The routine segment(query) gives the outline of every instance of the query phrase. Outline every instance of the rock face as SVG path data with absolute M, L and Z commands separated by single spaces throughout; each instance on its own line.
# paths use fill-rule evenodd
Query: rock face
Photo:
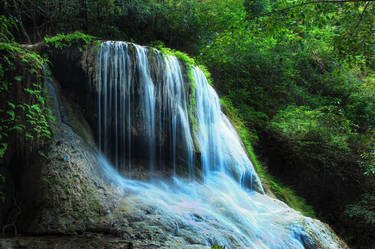
M 22 200 L 27 202 L 16 224 L 19 232 L 35 236 L 0 239 L 0 248 L 49 248 L 53 245 L 62 245 L 66 248 L 207 248 L 213 245 L 220 245 L 229 248 L 300 248 L 315 249 L 348 248 L 328 226 L 317 220 L 305 217 L 282 202 L 262 194 L 262 188 L 248 158 L 243 158 L 241 144 L 230 123 L 221 112 L 216 93 L 207 83 L 203 74 L 198 68 L 194 68 L 195 87 L 191 86 L 184 73 L 187 69 L 174 57 L 163 57 L 156 51 L 125 43 L 111 43 L 103 44 L 98 58 L 96 46 L 91 46 L 82 52 L 78 49 L 57 52 L 51 56 L 53 76 L 59 80 L 45 81 L 50 96 L 48 104 L 57 120 L 51 123 L 53 140 L 44 159 L 38 160 L 29 171 L 23 173 Z M 118 68 L 127 68 L 130 72 L 124 73 Z M 184 179 L 168 177 L 182 175 Z M 51 235 L 70 235 L 56 238 Z M 132 78 L 124 78 L 131 72 Z M 111 165 L 118 166 L 116 171 Z M 192 113 L 196 121 L 191 120 Z M 201 167 L 196 168 L 197 161 Z
M 89 230 L 95 223 L 95 229 L 100 229 L 100 225 L 105 232 L 105 224 L 99 221 L 99 217 L 108 213 L 114 206 L 117 198 L 115 189 L 110 189 L 101 176 L 97 162 L 95 149 L 89 145 L 93 140 L 90 130 L 86 124 L 80 122 L 79 112 L 72 113 L 68 111 L 61 111 L 60 107 L 64 106 L 63 110 L 71 110 L 72 108 L 68 102 L 63 101 L 61 90 L 57 91 L 53 83 L 47 80 L 46 84 L 50 95 L 49 103 L 57 119 L 51 125 L 53 136 L 53 140 L 44 159 L 32 167 L 34 172 L 37 167 L 39 172 L 38 176 L 29 181 L 29 186 L 35 186 L 34 194 L 30 200 L 30 204 L 21 217 L 22 223 L 18 225 L 22 232 L 34 234 L 73 234 Z M 85 129 L 86 140 L 77 135 L 73 130 L 81 131 Z

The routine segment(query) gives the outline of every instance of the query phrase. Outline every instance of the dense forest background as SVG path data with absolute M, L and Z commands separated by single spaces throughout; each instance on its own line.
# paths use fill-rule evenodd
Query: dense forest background
M 76 33 L 64 37 L 68 39 L 87 38 L 83 33 L 102 39 L 124 40 L 159 48 L 167 47 L 183 51 L 192 56 L 197 64 L 205 65 L 211 73 L 212 82 L 220 95 L 223 107 L 236 126 L 264 183 L 269 186 L 278 197 L 310 216 L 316 217 L 330 224 L 351 246 L 359 248 L 373 248 L 375 239 L 375 57 L 375 1 L 333 0 L 322 1 L 286 0 L 66 0 L 1 0 L 0 5 L 0 49 L 1 53 L 0 77 L 3 81 L 9 69 L 8 58 L 12 53 L 6 54 L 20 43 L 49 42 L 48 37 L 60 34 Z M 1 126 L 1 138 L 0 158 L 7 148 L 3 118 Z M 12 104 L 1 110 L 11 120 Z M 253 155 L 253 148 L 259 160 Z

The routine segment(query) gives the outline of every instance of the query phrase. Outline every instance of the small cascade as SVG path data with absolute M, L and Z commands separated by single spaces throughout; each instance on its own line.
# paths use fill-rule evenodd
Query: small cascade
M 155 120 L 155 101 L 156 103 L 155 94 L 155 87 L 151 74 L 150 63 L 148 59 L 148 51 L 146 48 L 136 45 L 135 44 L 137 62 L 136 66 L 136 70 L 138 73 L 138 80 L 139 88 L 141 92 L 141 108 L 142 120 L 144 127 L 145 134 L 148 138 L 149 158 L 150 169 L 151 171 L 155 170 L 156 154 L 156 147 Z
M 226 141 L 221 141 L 220 137 L 220 133 L 222 133 L 221 120 L 221 112 L 219 99 L 216 93 L 208 83 L 206 78 L 202 71 L 197 67 L 194 68 L 194 76 L 196 84 L 196 104 L 198 124 L 199 124 L 198 131 L 198 140 L 201 153 L 201 157 L 204 173 L 207 177 L 212 171 L 224 171 L 224 156 L 223 152 L 225 152 L 223 146 Z
M 226 116 L 222 113 L 219 99 L 215 91 L 209 84 L 204 74 L 198 67 L 194 67 L 194 76 L 196 84 L 196 104 L 198 124 L 198 141 L 201 153 L 201 159 L 205 177 L 217 171 L 233 176 L 239 180 L 244 187 L 250 189 L 255 185 L 258 191 L 263 192 L 263 189 L 259 179 L 241 143 L 241 141 L 234 128 Z
M 49 73 L 49 69 L 44 65 L 43 64 L 43 68 L 45 80 L 46 87 L 47 85 L 48 92 L 53 99 L 54 105 L 56 112 L 57 123 L 60 124 L 62 121 L 62 117 L 61 112 L 60 105 L 55 87 L 51 81 L 48 75 Z
M 170 113 L 168 114 L 172 117 L 171 121 L 172 139 L 172 153 L 173 161 L 172 159 L 174 175 L 176 175 L 176 163 L 177 145 L 177 141 L 186 146 L 189 178 L 193 178 L 194 174 L 193 156 L 193 150 L 194 152 L 192 137 L 191 133 L 187 107 L 186 92 L 180 66 L 176 57 L 172 56 L 166 56 L 164 60 L 166 68 L 165 79 L 165 83 L 162 90 L 159 95 L 163 104 Z
M 62 118 L 59 101 L 57 95 L 56 90 L 54 86 L 50 80 L 49 80 L 47 76 L 45 81 L 50 95 L 52 96 L 54 103 L 56 111 L 57 122 L 59 125 L 62 121 Z M 44 70 L 46 70 L 45 68 Z

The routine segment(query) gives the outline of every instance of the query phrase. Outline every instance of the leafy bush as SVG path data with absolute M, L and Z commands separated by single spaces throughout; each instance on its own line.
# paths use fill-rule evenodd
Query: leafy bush
M 97 39 L 96 37 L 82 33 L 78 31 L 73 32 L 75 33 L 63 34 L 59 34 L 55 36 L 51 37 L 45 37 L 44 39 L 47 45 L 53 47 L 57 49 L 61 49 L 65 47 L 69 47 L 73 45 L 79 45 L 77 46 L 87 45 L 88 43 Z
M 0 42 L 13 42 L 14 40 L 14 36 L 12 32 L 13 30 L 17 30 L 17 26 L 15 20 L 14 20 L 11 18 L 7 18 L 6 16 L 2 15 L 0 15 Z
M 350 145 L 350 141 L 355 134 L 352 131 L 353 123 L 341 115 L 334 113 L 335 109 L 333 106 L 323 107 L 313 110 L 307 107 L 302 106 L 298 107 L 294 106 L 289 107 L 275 115 L 269 125 L 269 129 L 281 140 L 286 143 L 292 154 L 300 160 L 317 160 L 323 165 L 327 166 L 347 160 L 350 156 L 351 150 Z
M 305 215 L 311 217 L 316 217 L 315 213 L 312 207 L 306 203 L 306 201 L 295 193 L 292 188 L 286 186 L 278 181 L 275 177 L 270 174 L 265 166 L 261 164 L 255 155 L 252 144 L 256 142 L 259 138 L 246 127 L 244 122 L 241 117 L 239 110 L 232 106 L 232 102 L 226 97 L 220 99 L 222 105 L 226 113 L 235 127 L 240 136 L 242 141 L 246 148 L 249 156 L 254 167 L 264 186 L 268 187 L 278 198 L 286 203 L 291 207 Z

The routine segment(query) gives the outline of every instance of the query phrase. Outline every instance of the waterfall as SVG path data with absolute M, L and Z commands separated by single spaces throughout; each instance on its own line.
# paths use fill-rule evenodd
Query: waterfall
M 98 113 L 97 138 L 100 151 L 111 159 L 112 163 L 119 169 L 131 171 L 133 162 L 138 158 L 143 158 L 148 160 L 149 171 L 157 171 L 168 165 L 172 165 L 172 174 L 176 175 L 177 168 L 182 172 L 186 167 L 189 178 L 194 179 L 194 147 L 188 111 L 186 84 L 183 77 L 182 66 L 175 56 L 162 56 L 157 50 L 150 50 L 142 46 L 120 42 L 104 42 L 101 47 L 98 54 L 97 71 Z
M 190 82 L 183 74 L 187 69 L 173 55 L 161 55 L 159 51 L 137 45 L 120 42 L 103 42 L 98 55 L 97 72 L 98 110 L 98 138 L 99 150 L 107 156 L 117 168 L 131 170 L 133 164 L 132 159 L 141 158 L 147 158 L 150 172 L 168 168 L 171 175 L 186 175 L 193 180 L 197 175 L 197 171 L 201 170 L 200 175 L 204 178 L 215 172 L 222 172 L 233 177 L 250 189 L 256 184 L 258 190 L 263 191 L 260 182 L 235 130 L 221 110 L 218 96 L 198 67 L 192 67 L 194 82 Z M 194 164 L 197 150 L 200 152 L 200 170 Z M 197 126 L 197 131 L 193 133 L 191 117 L 196 118 Z M 190 98 L 195 98 L 195 105 L 190 111 L 195 113 L 189 113 Z M 190 88 L 195 88 L 195 96 L 191 96 Z
M 50 72 L 47 66 L 43 65 L 42 67 L 43 69 L 45 81 L 46 87 L 47 85 L 48 92 L 50 95 L 52 97 L 55 111 L 55 115 L 57 119 L 58 120 L 56 120 L 58 124 L 62 123 L 62 117 L 60 107 L 60 105 L 55 87 L 51 81 L 48 74 Z
M 172 118 L 171 122 L 172 136 L 173 171 L 175 176 L 176 170 L 176 163 L 177 141 L 181 142 L 186 146 L 188 155 L 188 171 L 190 179 L 194 177 L 193 154 L 193 141 L 192 139 L 189 121 L 185 87 L 181 70 L 180 65 L 176 57 L 170 56 L 165 56 L 164 63 L 166 69 L 165 78 L 165 84 L 159 96 L 169 112 Z
M 96 86 L 98 94 L 97 108 L 98 112 L 97 137 L 98 146 L 101 153 L 98 157 L 104 174 L 112 185 L 131 195 L 125 195 L 124 201 L 130 220 L 133 215 L 147 223 L 151 227 L 158 227 L 169 235 L 168 240 L 187 241 L 192 244 L 209 246 L 215 244 L 231 248 L 272 248 L 276 249 L 311 248 L 342 248 L 328 229 L 319 223 L 296 212 L 280 201 L 271 198 L 265 195 L 258 177 L 236 131 L 221 109 L 219 99 L 214 89 L 209 85 L 205 76 L 199 67 L 192 67 L 193 83 L 186 78 L 186 67 L 173 55 L 162 55 L 159 51 L 129 43 L 108 41 L 101 44 L 98 54 L 97 64 Z M 130 176 L 135 176 L 130 172 L 139 166 L 140 159 L 150 172 L 161 172 L 162 177 L 144 181 L 124 177 L 117 172 L 123 170 Z M 166 178 L 165 172 L 169 172 L 170 178 Z M 184 248 L 180 247 L 167 246 L 167 248 Z
M 148 137 L 148 141 L 150 170 L 154 170 L 154 167 L 156 154 L 155 145 L 156 147 L 155 136 L 156 138 L 155 131 L 155 88 L 154 83 L 151 77 L 150 64 L 147 55 L 148 52 L 146 48 L 136 45 L 135 47 L 136 49 L 137 67 L 139 83 L 140 88 L 143 93 L 141 95 L 142 107 L 141 105 L 142 121 L 144 123 L 145 133 Z
M 56 90 L 51 81 L 50 81 L 47 76 L 45 81 L 50 95 L 52 96 L 55 107 L 57 120 L 56 120 L 59 125 L 62 121 L 62 118 L 60 108 L 60 106 L 57 95 Z M 44 70 L 46 70 L 45 67 Z
M 227 117 L 222 113 L 218 96 L 213 88 L 209 84 L 204 74 L 198 67 L 194 67 L 194 76 L 196 84 L 196 94 L 197 116 L 199 126 L 198 133 L 198 140 L 201 153 L 201 159 L 205 176 L 217 171 L 236 176 L 241 182 L 244 187 L 252 188 L 254 179 L 255 184 L 262 193 L 263 190 L 260 181 L 242 145 L 239 137 Z

